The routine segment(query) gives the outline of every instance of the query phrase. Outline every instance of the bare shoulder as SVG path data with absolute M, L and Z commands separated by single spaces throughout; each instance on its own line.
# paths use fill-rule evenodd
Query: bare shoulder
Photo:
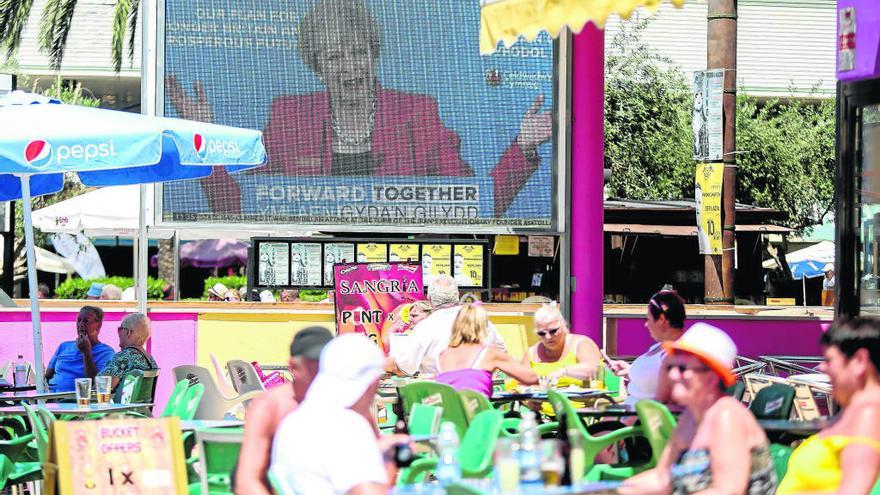
M 578 335 L 572 334 L 572 342 L 575 347 L 581 346 L 583 344 L 587 345 L 594 348 L 598 349 L 597 344 L 590 337 L 583 335 Z
M 729 396 L 724 396 L 717 401 L 709 410 L 707 414 L 707 418 L 713 427 L 724 428 L 730 426 L 735 426 L 748 427 L 753 426 L 758 427 L 753 415 L 744 405 L 734 398 Z
M 841 425 L 850 435 L 867 436 L 880 440 L 880 399 L 876 398 L 864 398 L 856 404 L 851 404 L 847 409 L 846 425 Z
M 297 407 L 298 403 L 294 397 L 292 389 L 289 385 L 283 385 L 273 388 L 253 399 L 248 406 L 246 412 L 246 416 L 249 421 L 264 423 L 275 426 L 280 420 Z

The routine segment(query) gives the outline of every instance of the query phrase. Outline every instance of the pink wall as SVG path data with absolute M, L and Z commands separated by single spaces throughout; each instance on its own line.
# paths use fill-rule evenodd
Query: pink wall
M 727 332 L 737 345 L 739 355 L 753 358 L 762 355 L 822 356 L 819 339 L 829 322 L 816 319 L 781 320 L 733 319 L 708 319 L 689 319 L 686 327 L 700 321 L 711 324 Z M 634 356 L 644 352 L 654 343 L 644 326 L 644 318 L 617 318 L 617 354 L 624 356 Z
M 161 410 L 174 386 L 172 368 L 184 364 L 192 364 L 196 362 L 196 345 L 197 313 L 151 313 L 153 337 L 148 344 L 148 349 L 161 368 L 155 403 L 160 405 L 157 415 Z M 15 360 L 20 353 L 29 361 L 33 362 L 33 345 L 30 312 L 21 312 L 0 312 L 0 327 L 2 334 L 0 345 L 0 363 Z M 69 312 L 41 312 L 44 356 L 44 363 L 48 363 L 60 343 L 76 338 L 76 309 Z M 119 350 L 117 330 L 120 321 L 129 313 L 106 311 L 100 337 L 101 341 Z

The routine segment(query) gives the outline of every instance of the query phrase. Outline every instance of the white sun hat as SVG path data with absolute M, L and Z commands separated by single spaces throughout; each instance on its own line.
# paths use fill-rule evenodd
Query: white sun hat
M 319 358 L 319 372 L 310 385 L 304 401 L 324 407 L 348 408 L 360 398 L 371 384 L 383 374 L 384 356 L 376 344 L 361 334 L 348 333 L 335 338 L 324 347 Z
M 690 327 L 679 339 L 673 342 L 666 342 L 662 346 L 670 355 L 678 351 L 686 352 L 694 355 L 721 377 L 726 386 L 730 386 L 737 380 L 733 370 L 737 354 L 737 347 L 731 338 L 722 330 L 706 323 L 698 322 Z

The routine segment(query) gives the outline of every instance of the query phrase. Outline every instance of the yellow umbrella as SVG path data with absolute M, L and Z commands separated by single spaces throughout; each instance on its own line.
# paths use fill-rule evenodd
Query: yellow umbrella
M 499 41 L 508 46 L 522 36 L 532 41 L 542 31 L 546 31 L 555 38 L 565 26 L 578 34 L 585 24 L 590 21 L 601 27 L 610 15 L 615 14 L 627 19 L 636 8 L 645 7 L 652 10 L 660 6 L 662 0 L 484 0 L 481 7 L 480 52 L 487 55 L 495 51 Z M 677 7 L 681 7 L 685 0 L 671 0 Z

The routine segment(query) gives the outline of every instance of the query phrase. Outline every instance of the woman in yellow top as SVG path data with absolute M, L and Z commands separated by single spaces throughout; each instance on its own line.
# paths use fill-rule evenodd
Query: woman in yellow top
M 833 397 L 843 409 L 832 425 L 802 443 L 791 456 L 787 473 L 778 490 L 778 495 L 815 494 L 868 495 L 880 474 L 880 371 L 880 322 L 869 319 L 857 319 L 850 322 L 835 326 L 821 338 L 824 349 L 824 361 L 819 369 L 830 376 Z
M 562 315 L 556 302 L 541 306 L 535 313 L 535 332 L 541 341 L 529 348 L 523 357 L 522 363 L 529 366 L 540 376 L 546 376 L 557 380 L 557 385 L 561 387 L 574 384 L 581 385 L 584 377 L 594 373 L 600 363 L 601 355 L 596 344 L 589 337 L 571 334 L 567 323 Z

